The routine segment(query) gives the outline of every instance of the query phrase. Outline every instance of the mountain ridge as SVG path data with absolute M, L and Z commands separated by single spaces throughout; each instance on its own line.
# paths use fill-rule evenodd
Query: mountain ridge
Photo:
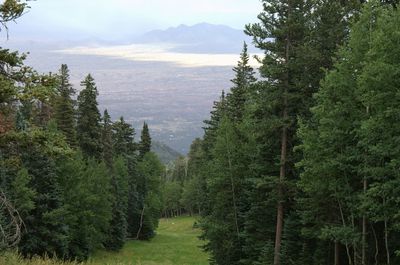
M 166 43 L 175 44 L 175 46 L 170 50 L 174 52 L 185 53 L 238 53 L 241 51 L 244 42 L 251 43 L 252 41 L 251 37 L 246 35 L 243 30 L 235 29 L 230 26 L 203 22 L 192 25 L 181 24 L 175 27 L 170 27 L 164 30 L 160 29 L 152 30 L 140 36 L 133 39 L 134 43 L 148 44 L 161 43 Z M 257 50 L 250 46 L 250 52 Z

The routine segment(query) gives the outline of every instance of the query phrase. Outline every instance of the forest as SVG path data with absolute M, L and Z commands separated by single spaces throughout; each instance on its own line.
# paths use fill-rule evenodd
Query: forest
M 208 120 L 204 121 L 204 136 L 193 141 L 187 156 L 178 158 L 172 165 L 164 165 L 150 149 L 151 141 L 148 125 L 144 122 L 139 141 L 135 141 L 135 129 L 122 118 L 113 122 L 106 109 L 101 115 L 98 108 L 96 83 L 90 74 L 82 81 L 79 95 L 70 83 L 68 66 L 62 63 L 57 74 L 41 74 L 24 64 L 25 55 L 5 49 L 0 50 L 0 251 L 18 250 L 22 257 L 46 256 L 66 260 L 86 261 L 99 248 L 118 252 L 127 240 L 148 240 L 155 236 L 159 219 L 187 215 L 197 215 L 204 250 L 210 255 L 210 265 L 379 265 L 400 264 L 400 13 L 395 0 L 262 0 L 263 8 L 258 16 L 258 22 L 245 25 L 245 33 L 253 38 L 253 44 L 244 43 L 229 91 L 222 91 L 219 101 L 215 101 Z M 20 17 L 29 5 L 23 1 L 7 0 L 0 6 L 0 20 L 6 31 L 7 23 Z M 249 63 L 248 45 L 253 45 L 264 53 L 258 58 L 260 69 L 254 69 Z

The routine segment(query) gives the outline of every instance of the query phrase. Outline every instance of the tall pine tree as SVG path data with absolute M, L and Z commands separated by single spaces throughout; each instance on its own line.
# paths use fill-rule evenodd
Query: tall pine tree
M 97 97 L 98 93 L 93 77 L 89 74 L 84 80 L 81 84 L 84 88 L 79 94 L 78 99 L 78 108 L 77 127 L 78 139 L 79 145 L 85 157 L 93 157 L 100 160 L 102 151 L 101 144 L 101 127 L 100 123 L 101 119 L 100 114 L 98 108 Z
M 62 64 L 59 73 L 59 84 L 58 91 L 59 95 L 56 99 L 55 112 L 54 116 L 57 124 L 58 129 L 62 131 L 65 136 L 68 143 L 71 147 L 77 147 L 76 131 L 75 116 L 74 103 L 72 97 L 74 96 L 75 92 L 72 86 L 69 82 L 69 72 L 68 68 L 66 64 Z
M 141 134 L 141 139 L 139 145 L 139 159 L 143 159 L 146 153 L 150 152 L 151 148 L 151 139 L 148 126 L 146 122 L 144 122 Z

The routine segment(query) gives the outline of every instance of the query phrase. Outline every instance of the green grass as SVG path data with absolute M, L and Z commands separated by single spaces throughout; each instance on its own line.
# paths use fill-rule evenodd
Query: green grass
M 91 265 L 180 265 L 208 265 L 208 255 L 198 247 L 205 243 L 197 239 L 200 233 L 200 229 L 193 229 L 193 224 L 196 220 L 192 217 L 179 217 L 170 219 L 161 219 L 157 234 L 154 238 L 149 241 L 128 241 L 120 252 L 110 252 L 102 251 L 95 254 L 87 263 Z

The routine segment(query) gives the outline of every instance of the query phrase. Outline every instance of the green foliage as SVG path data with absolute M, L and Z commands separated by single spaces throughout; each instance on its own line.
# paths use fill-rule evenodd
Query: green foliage
M 163 212 L 165 216 L 170 217 L 174 216 L 175 214 L 179 212 L 181 206 L 180 202 L 182 194 L 182 187 L 180 183 L 175 181 L 169 181 L 164 184 L 162 188 L 163 208 Z
M 113 169 L 112 182 L 111 180 L 112 186 L 113 203 L 112 208 L 112 218 L 110 222 L 110 228 L 108 232 L 108 237 L 105 242 L 105 247 L 110 250 L 118 250 L 122 248 L 126 239 L 127 233 L 127 221 L 126 217 L 128 204 L 128 170 L 124 162 L 123 158 L 119 158 L 114 161 Z
M 244 194 L 244 186 L 246 171 L 244 162 L 241 158 L 242 149 L 238 134 L 233 124 L 227 117 L 223 117 L 217 132 L 217 138 L 214 146 L 213 153 L 214 159 L 210 165 L 211 171 L 207 181 L 207 185 L 209 192 L 209 199 L 213 202 L 210 207 L 209 212 L 202 225 L 205 231 L 203 236 L 210 241 L 205 247 L 212 253 L 213 262 L 217 264 L 239 264 L 243 254 L 241 244 L 242 240 L 241 235 L 243 231 L 244 220 L 242 214 L 244 209 L 246 208 Z
M 158 225 L 158 220 L 161 214 L 162 208 L 161 199 L 161 189 L 160 184 L 162 175 L 164 172 L 164 167 L 155 154 L 151 152 L 147 152 L 138 166 L 138 170 L 140 178 L 140 182 L 138 182 L 137 188 L 141 199 L 142 197 L 140 211 L 141 209 L 141 215 L 138 221 L 137 227 L 138 227 L 137 231 L 139 231 L 138 236 L 141 239 L 148 239 L 154 236 L 154 232 Z
M 339 242 L 346 247 L 346 253 L 339 254 L 349 262 L 357 264 L 361 262 L 359 257 L 365 255 L 365 259 L 379 263 L 389 262 L 390 258 L 395 256 L 390 247 L 398 248 L 397 244 L 390 240 L 390 233 L 396 234 L 399 232 L 388 228 L 396 226 L 397 219 L 389 216 L 396 216 L 396 210 L 392 207 L 396 202 L 394 195 L 396 182 L 398 177 L 397 172 L 392 171 L 392 163 L 397 163 L 396 142 L 397 128 L 394 123 L 397 104 L 394 103 L 397 93 L 394 84 L 397 78 L 392 74 L 398 59 L 389 47 L 395 38 L 388 32 L 399 32 L 398 25 L 399 11 L 381 7 L 373 1 L 364 7 L 360 19 L 353 25 L 348 45 L 342 48 L 334 70 L 328 73 L 316 97 L 316 106 L 312 109 L 313 117 L 311 124 L 301 126 L 299 134 L 303 141 L 301 146 L 304 156 L 300 164 L 304 171 L 300 183 L 305 196 L 301 200 L 303 207 L 303 219 L 309 228 L 303 231 L 309 235 L 333 242 Z M 362 219 L 368 220 L 368 227 L 360 225 Z M 375 253 L 370 253 L 365 251 L 375 246 Z M 363 236 L 363 229 L 368 233 Z M 352 257 L 351 252 L 357 253 Z
M 111 183 L 110 177 L 107 173 L 107 169 L 103 163 L 100 164 L 92 159 L 86 161 L 79 154 L 69 159 L 59 161 L 59 173 L 62 179 L 63 193 L 62 197 L 65 203 L 64 207 L 67 212 L 65 216 L 65 221 L 69 228 L 69 233 L 68 258 L 83 260 L 87 258 L 92 254 L 94 250 L 100 247 L 104 241 L 109 230 L 109 222 L 111 218 L 111 207 L 112 196 L 110 183 Z
M 11 186 L 11 192 L 13 200 L 13 204 L 17 206 L 17 209 L 22 218 L 27 217 L 30 212 L 35 208 L 34 198 L 36 197 L 37 193 L 35 190 L 30 187 L 31 182 L 32 178 L 29 174 L 28 170 L 25 168 L 23 168 L 18 171 L 16 176 L 14 180 L 12 181 Z

